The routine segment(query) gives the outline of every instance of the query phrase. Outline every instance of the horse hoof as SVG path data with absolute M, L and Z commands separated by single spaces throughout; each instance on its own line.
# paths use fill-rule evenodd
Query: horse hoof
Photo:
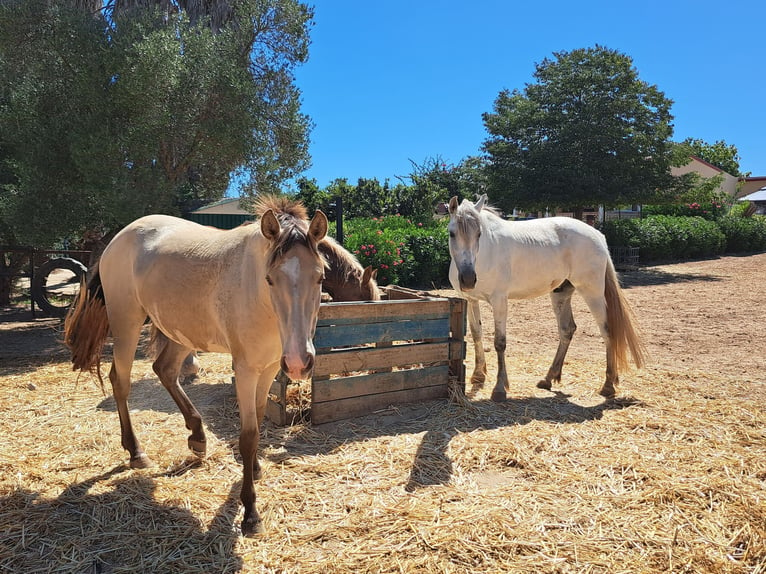
M 537 388 L 548 390 L 551 390 L 552 387 L 551 382 L 544 379 L 542 379 L 536 384 Z
M 265 530 L 264 529 L 262 521 L 259 516 L 244 519 L 241 525 L 242 534 L 247 537 L 257 535 L 263 534 Z
M 485 381 L 485 377 L 482 375 L 478 375 L 474 374 L 473 376 L 472 374 L 470 381 L 472 385 L 482 385 Z
M 135 457 L 130 459 L 130 468 L 135 469 L 144 469 L 152 467 L 154 464 L 150 458 L 143 452 Z
M 494 391 L 491 396 L 491 400 L 494 402 L 505 402 L 507 398 L 506 393 L 502 391 Z
M 206 455 L 206 440 L 196 440 L 189 437 L 188 444 L 189 449 L 198 457 L 203 459 Z
M 608 399 L 611 399 L 615 397 L 615 390 L 613 386 L 609 385 L 610 386 L 604 385 L 599 392 L 600 395 Z

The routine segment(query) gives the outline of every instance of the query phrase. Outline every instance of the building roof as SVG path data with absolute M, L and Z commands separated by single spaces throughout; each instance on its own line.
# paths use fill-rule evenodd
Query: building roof
M 766 185 L 758 190 L 746 196 L 739 198 L 739 201 L 762 201 L 766 202 Z
M 211 203 L 191 212 L 200 214 L 205 213 L 232 214 L 241 215 L 253 215 L 240 207 L 240 198 L 236 198 L 225 198 L 219 201 Z

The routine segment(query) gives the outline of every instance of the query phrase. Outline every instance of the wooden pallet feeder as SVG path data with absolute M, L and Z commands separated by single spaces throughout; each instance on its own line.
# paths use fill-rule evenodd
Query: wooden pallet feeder
M 315 364 L 310 391 L 310 419 L 313 425 L 365 415 L 392 405 L 448 397 L 452 388 L 462 393 L 465 385 L 465 349 L 466 307 L 464 299 L 440 297 L 395 286 L 383 287 L 383 301 L 321 304 L 314 340 L 316 351 Z M 308 419 L 305 413 L 290 407 L 287 388 L 293 383 L 281 372 L 272 386 L 266 414 L 272 422 L 281 426 Z

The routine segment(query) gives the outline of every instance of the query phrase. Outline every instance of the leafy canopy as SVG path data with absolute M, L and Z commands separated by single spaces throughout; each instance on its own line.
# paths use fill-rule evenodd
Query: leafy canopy
M 644 202 L 677 185 L 669 174 L 673 159 L 671 102 L 657 87 L 641 81 L 630 57 L 613 50 L 597 47 L 554 53 L 555 59 L 546 59 L 535 67 L 535 83 L 528 84 L 524 90 L 502 91 L 497 98 L 492 112 L 483 114 L 484 125 L 489 135 L 482 146 L 489 159 L 490 188 L 494 202 L 508 211 L 516 207 L 529 209 L 572 208 L 600 204 L 611 206 Z
M 143 214 L 155 212 L 179 214 L 223 195 L 235 169 L 250 175 L 249 190 L 272 190 L 307 167 L 309 119 L 300 112 L 300 93 L 294 85 L 293 68 L 306 60 L 312 10 L 296 0 L 266 0 L 216 1 L 204 3 L 124 2 L 21 0 L 0 3 L 0 171 L 11 174 L 0 181 L 0 218 L 4 235 L 2 241 L 45 246 L 94 228 L 113 232 Z

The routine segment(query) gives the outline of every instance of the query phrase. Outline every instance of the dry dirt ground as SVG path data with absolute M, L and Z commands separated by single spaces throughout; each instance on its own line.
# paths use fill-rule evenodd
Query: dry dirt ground
M 366 417 L 324 425 L 265 428 L 262 449 L 265 476 L 255 487 L 267 534 L 251 539 L 238 535 L 240 470 L 237 452 L 238 420 L 227 355 L 203 354 L 204 377 L 186 390 L 202 413 L 208 432 L 208 457 L 201 462 L 188 455 L 182 417 L 141 356 L 136 362 L 131 406 L 137 433 L 158 467 L 137 472 L 126 468 L 114 403 L 91 377 L 70 372 L 57 320 L 30 318 L 28 310 L 5 310 L 0 321 L 0 487 L 0 572 L 729 572 L 766 573 L 766 378 L 763 367 L 766 254 L 640 268 L 620 275 L 652 358 L 647 369 L 623 373 L 616 401 L 606 401 L 597 395 L 604 375 L 604 349 L 598 331 L 580 297 L 572 299 L 578 328 L 565 364 L 562 382 L 551 393 L 534 387 L 545 373 L 556 347 L 555 322 L 548 298 L 511 302 L 508 323 L 509 400 L 501 405 L 488 400 L 496 370 L 489 307 L 482 307 L 489 375 L 485 388 L 468 388 L 468 400 L 396 406 Z M 473 367 L 473 346 L 468 335 L 466 367 L 469 377 Z

